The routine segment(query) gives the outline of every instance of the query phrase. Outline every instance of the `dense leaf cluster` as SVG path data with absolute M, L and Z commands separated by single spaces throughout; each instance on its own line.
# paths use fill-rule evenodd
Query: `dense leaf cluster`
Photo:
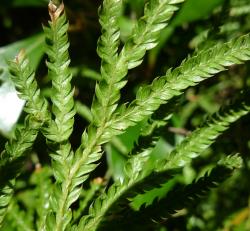
M 50 98 L 46 99 L 41 93 L 35 78 L 35 74 L 23 49 L 14 60 L 9 62 L 10 74 L 20 98 L 26 101 L 24 110 L 26 114 L 24 125 L 16 128 L 15 136 L 8 141 L 0 156 L 0 227 L 6 227 L 9 221 L 15 230 L 51 230 L 55 231 L 78 230 L 127 230 L 127 224 L 131 225 L 131 230 L 138 230 L 138 223 L 144 231 L 151 226 L 151 218 L 155 221 L 171 217 L 178 210 L 189 208 L 190 203 L 196 203 L 212 189 L 231 176 L 235 169 L 241 168 L 242 162 L 240 155 L 228 153 L 227 157 L 221 158 L 204 174 L 186 185 L 178 180 L 183 169 L 205 152 L 230 125 L 249 112 L 250 104 L 247 90 L 240 95 L 236 101 L 208 118 L 205 123 L 193 131 L 161 159 L 152 164 L 151 155 L 158 139 L 165 133 L 165 129 L 175 110 L 176 103 L 186 89 L 216 75 L 234 65 L 243 63 L 250 59 L 250 35 L 248 34 L 198 50 L 193 56 L 187 58 L 176 68 L 169 69 L 163 76 L 155 77 L 151 84 L 142 86 L 137 90 L 135 99 L 131 102 L 120 103 L 121 91 L 127 85 L 127 72 L 141 64 L 147 50 L 153 49 L 158 43 L 161 32 L 165 29 L 174 13 L 184 0 L 150 0 L 145 4 L 144 15 L 136 21 L 132 33 L 122 45 L 119 22 L 124 4 L 122 0 L 104 0 L 99 10 L 99 20 L 101 27 L 101 34 L 97 46 L 97 53 L 101 59 L 100 76 L 95 86 L 95 92 L 89 113 L 91 121 L 87 128 L 82 132 L 81 145 L 74 151 L 69 140 L 73 131 L 75 112 L 74 89 L 71 85 L 72 75 L 69 67 L 70 61 L 69 54 L 68 25 L 63 3 L 59 4 L 50 0 L 49 7 L 50 20 L 48 26 L 43 27 L 46 37 L 46 47 L 48 75 L 51 81 Z M 95 179 L 89 189 L 84 187 L 90 175 L 99 164 L 104 152 L 103 146 L 139 123 L 143 124 L 143 131 L 137 143 L 125 161 L 124 177 L 114 182 L 106 182 L 102 179 Z M 16 180 L 20 174 L 39 132 L 45 137 L 48 151 L 52 162 L 49 166 L 38 166 L 32 175 L 32 182 L 34 189 L 30 192 L 39 208 L 22 210 L 15 195 Z M 137 211 L 130 203 L 136 196 L 141 195 L 171 180 L 175 182 L 173 187 L 161 198 L 156 197 L 150 205 L 143 203 Z M 142 223 L 146 218 L 148 223 Z M 27 220 L 24 213 L 28 213 Z

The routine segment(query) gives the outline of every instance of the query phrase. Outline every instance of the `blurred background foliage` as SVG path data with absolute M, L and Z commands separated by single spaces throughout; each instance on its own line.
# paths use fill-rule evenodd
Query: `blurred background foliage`
M 185 167 L 182 175 L 156 189 L 150 191 L 131 199 L 131 204 L 134 209 L 138 209 L 144 203 L 150 204 L 154 200 L 163 196 L 174 187 L 176 181 L 185 184 L 190 183 L 194 178 L 201 175 L 210 168 L 222 154 L 239 152 L 244 160 L 244 167 L 238 171 L 218 188 L 213 190 L 207 196 L 179 211 L 170 219 L 160 224 L 154 229 L 163 231 L 172 230 L 212 230 L 229 231 L 234 230 L 241 231 L 250 230 L 250 191 L 249 174 L 250 163 L 249 159 L 250 143 L 250 116 L 243 118 L 233 126 L 210 148 L 190 165 Z M 154 77 L 164 74 L 167 69 L 179 65 L 184 58 L 195 53 L 200 49 L 216 43 L 220 43 L 250 31 L 250 5 L 249 0 L 187 0 L 161 35 L 160 44 L 147 54 L 143 64 L 139 67 L 129 72 L 127 86 L 123 89 L 121 101 L 132 101 L 139 86 L 150 83 Z M 44 38 L 42 32 L 42 24 L 46 24 L 48 19 L 47 8 L 48 0 L 1 0 L 0 13 L 0 142 L 2 151 L 7 139 L 12 136 L 13 128 L 23 121 L 22 107 L 24 103 L 16 97 L 14 89 L 9 79 L 6 60 L 13 58 L 22 47 L 26 49 L 37 74 L 37 79 L 44 95 L 50 96 L 50 81 L 47 76 L 44 53 Z M 102 0 L 64 0 L 70 25 L 69 31 L 71 64 L 77 111 L 74 133 L 71 138 L 72 146 L 77 147 L 80 143 L 81 134 L 86 126 L 91 120 L 91 114 L 89 110 L 92 100 L 95 83 L 100 77 L 99 73 L 100 61 L 96 53 L 96 43 L 101 31 L 98 21 L 98 8 Z M 250 62 L 243 66 L 233 66 L 228 70 L 211 79 L 205 81 L 196 87 L 189 88 L 175 107 L 175 111 L 170 123 L 165 128 L 165 135 L 155 142 L 155 147 L 152 152 L 152 165 L 156 159 L 163 158 L 170 150 L 188 134 L 205 120 L 206 116 L 217 111 L 219 107 L 230 103 L 241 90 L 250 87 Z M 123 178 L 123 168 L 126 158 L 133 148 L 139 136 L 145 129 L 146 121 L 128 129 L 126 133 L 114 139 L 104 147 L 106 154 L 103 158 L 103 163 L 92 176 L 86 187 L 91 189 L 83 193 L 99 194 L 109 182 Z M 37 165 L 46 166 L 49 162 L 48 154 L 42 147 L 45 141 L 41 136 L 37 141 L 33 152 L 25 167 L 25 173 L 20 176 L 17 192 L 20 204 L 32 208 L 32 197 L 26 189 L 34 185 L 40 176 L 29 177 Z M 124 43 L 131 32 L 134 23 L 143 13 L 144 0 L 124 0 L 124 16 L 120 17 L 121 38 Z M 96 187 L 95 182 L 102 182 L 102 187 Z M 13 211 L 17 208 L 13 204 Z

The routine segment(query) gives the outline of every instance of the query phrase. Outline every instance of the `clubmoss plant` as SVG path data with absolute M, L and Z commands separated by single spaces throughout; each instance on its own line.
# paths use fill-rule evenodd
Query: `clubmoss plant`
M 67 33 L 69 25 L 66 16 L 63 3 L 58 4 L 51 0 L 48 7 L 50 18 L 48 25 L 43 27 L 46 37 L 46 47 L 48 75 L 51 80 L 51 92 L 50 99 L 46 99 L 41 93 L 35 78 L 35 74 L 23 49 L 9 64 L 10 74 L 20 98 L 26 100 L 24 125 L 16 128 L 15 136 L 8 141 L 0 156 L 0 226 L 7 230 L 32 230 L 60 231 L 69 230 L 79 231 L 112 230 L 127 230 L 127 224 L 131 225 L 131 230 L 147 230 L 152 225 L 151 218 L 155 221 L 170 217 L 175 211 L 183 208 L 189 203 L 197 200 L 230 176 L 234 170 L 241 167 L 241 158 L 239 154 L 230 154 L 218 160 L 212 169 L 186 186 L 178 183 L 161 200 L 154 200 L 150 206 L 144 205 L 136 212 L 130 205 L 130 201 L 138 195 L 176 178 L 182 170 L 214 143 L 218 137 L 233 123 L 249 112 L 250 108 L 249 96 L 244 91 L 234 103 L 210 116 L 204 124 L 192 132 L 160 161 L 150 164 L 150 157 L 157 141 L 161 136 L 175 109 L 175 104 L 186 89 L 214 76 L 235 64 L 241 64 L 250 59 L 250 36 L 247 34 L 201 50 L 184 60 L 179 67 L 170 69 L 163 76 L 155 77 L 151 84 L 139 88 L 133 101 L 126 103 L 120 103 L 121 91 L 126 85 L 128 71 L 140 65 L 147 51 L 155 47 L 158 43 L 160 34 L 184 0 L 150 0 L 145 4 L 144 15 L 136 22 L 132 34 L 123 45 L 120 38 L 119 19 L 123 11 L 123 0 L 104 0 L 99 10 L 99 19 L 101 27 L 101 35 L 97 43 L 97 52 L 101 60 L 101 78 L 97 81 L 91 107 L 91 122 L 82 133 L 81 145 L 74 151 L 69 139 L 73 131 L 75 114 L 74 89 L 71 84 L 72 74 L 69 67 L 70 61 L 68 49 L 70 44 Z M 102 178 L 90 183 L 90 187 L 85 187 L 88 178 L 100 163 L 101 157 L 105 154 L 103 146 L 108 143 L 115 137 L 125 132 L 128 128 L 146 121 L 145 130 L 126 160 L 124 179 L 106 184 Z M 32 208 L 20 206 L 15 194 L 16 182 L 30 153 L 39 132 L 45 137 L 48 151 L 51 159 L 51 164 L 47 166 L 38 165 L 31 177 L 35 188 L 29 192 L 38 207 Z M 168 106 L 162 109 L 163 104 Z

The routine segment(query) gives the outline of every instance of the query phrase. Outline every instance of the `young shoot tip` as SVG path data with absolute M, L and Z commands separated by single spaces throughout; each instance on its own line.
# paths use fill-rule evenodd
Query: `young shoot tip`
M 52 21 L 52 22 L 57 20 L 61 14 L 64 10 L 64 4 L 63 2 L 58 5 L 59 4 L 57 4 L 52 0 L 51 0 L 48 5 L 49 14 Z

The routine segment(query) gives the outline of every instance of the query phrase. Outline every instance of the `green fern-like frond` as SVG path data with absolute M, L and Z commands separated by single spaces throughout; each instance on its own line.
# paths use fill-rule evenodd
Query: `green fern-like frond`
M 40 126 L 48 122 L 50 115 L 48 111 L 48 104 L 45 98 L 41 95 L 40 90 L 35 79 L 35 74 L 34 70 L 30 67 L 29 60 L 26 56 L 25 51 L 22 49 L 13 61 L 9 61 L 9 69 L 13 82 L 18 93 L 18 97 L 26 101 L 24 109 L 29 115 L 28 116 L 26 125 L 32 130 L 32 122 L 35 130 Z M 16 134 L 16 138 L 20 136 L 21 132 L 20 134 Z M 18 128 L 17 131 L 18 133 Z M 19 150 L 14 150 L 17 151 Z
M 107 127 L 110 126 L 109 120 L 117 106 L 117 102 L 120 97 L 120 89 L 124 86 L 126 82 L 122 80 L 126 74 L 128 69 L 127 61 L 123 55 L 117 56 L 118 37 L 119 33 L 117 28 L 117 20 L 119 16 L 120 8 L 121 1 L 104 1 L 103 6 L 100 11 L 101 17 L 101 24 L 103 29 L 104 35 L 100 38 L 98 50 L 99 55 L 102 59 L 102 69 L 101 67 L 102 80 L 96 86 L 96 96 L 93 102 L 91 109 L 93 116 L 93 122 L 82 136 L 82 145 L 77 151 L 75 156 L 72 162 L 73 164 L 71 168 L 63 182 L 63 194 L 64 202 L 60 201 L 68 206 L 61 206 L 67 210 L 72 203 L 79 197 L 80 190 L 77 186 L 83 183 L 87 178 L 89 173 L 94 170 L 97 165 L 95 162 L 99 160 L 102 154 L 100 145 L 109 141 L 115 134 L 111 133 L 105 133 Z M 107 61 L 106 51 L 113 55 L 111 59 Z M 114 27 L 107 26 L 111 19 Z M 67 217 L 67 222 L 71 219 L 69 214 Z M 164 8 L 161 4 L 165 11 L 168 6 L 164 5 Z M 114 46 L 108 42 L 114 42 Z M 151 13 L 150 17 L 154 17 Z M 118 9 L 117 11 L 113 9 Z
M 117 182 L 112 185 L 104 195 L 102 195 L 98 198 L 96 200 L 92 206 L 90 207 L 88 215 L 82 217 L 78 226 L 78 230 L 84 230 L 82 231 L 93 230 L 93 231 L 98 230 L 98 229 L 103 221 L 107 212 L 111 207 L 112 204 L 119 198 L 123 195 L 124 191 L 126 191 L 128 186 L 128 182 L 124 182 L 124 184 L 119 183 L 121 182 Z
M 60 230 L 65 230 L 72 217 L 70 206 L 78 197 L 80 193 L 80 190 L 74 192 L 74 195 L 68 193 L 68 186 L 66 180 L 70 173 L 71 163 L 73 155 L 69 141 L 69 137 L 72 133 L 75 113 L 73 96 L 74 92 L 71 86 L 72 75 L 70 72 L 68 67 L 70 62 L 68 51 L 69 45 L 67 33 L 68 27 L 68 22 L 67 22 L 63 3 L 57 6 L 52 0 L 49 4 L 49 12 L 51 20 L 49 23 L 49 27 L 43 27 L 46 34 L 47 49 L 48 59 L 47 64 L 52 81 L 52 89 L 53 93 L 51 97 L 52 104 L 52 112 L 54 116 L 50 122 L 49 127 L 44 129 L 44 133 L 48 140 L 48 144 L 51 150 L 52 164 L 53 171 L 56 181 L 53 192 L 50 197 L 50 209 L 46 219 L 46 229 Z
M 117 102 L 120 96 L 118 91 L 127 83 L 124 81 L 119 81 L 124 78 L 127 72 L 126 68 L 126 64 L 119 60 L 118 53 L 119 40 L 120 32 L 118 24 L 118 20 L 121 15 L 122 9 L 122 0 L 105 0 L 99 10 L 100 19 L 100 23 L 102 28 L 102 34 L 98 41 L 97 51 L 102 60 L 101 67 L 101 81 L 96 84 L 95 95 L 91 109 L 94 118 L 93 119 L 95 126 L 103 126 L 110 117 L 113 112 L 117 106 L 116 102 Z M 103 118 L 103 114 L 105 115 Z
M 222 157 L 210 171 L 186 186 L 178 182 L 179 177 L 184 167 L 189 167 L 192 161 L 203 154 L 230 125 L 248 113 L 250 108 L 249 94 L 243 95 L 238 101 L 208 118 L 204 124 L 192 132 L 163 157 L 154 162 L 150 158 L 157 141 L 167 133 L 166 126 L 176 108 L 175 103 L 187 88 L 196 85 L 236 64 L 240 64 L 250 59 L 250 34 L 244 35 L 224 43 L 219 42 L 215 45 L 196 52 L 181 63 L 179 67 L 168 70 L 164 76 L 155 78 L 150 85 L 144 85 L 137 90 L 135 99 L 128 103 L 120 103 L 121 92 L 127 83 L 126 77 L 130 69 L 140 66 L 147 51 L 158 45 L 160 34 L 178 9 L 178 5 L 186 0 L 147 0 L 144 9 L 144 15 L 135 22 L 131 34 L 122 45 L 120 37 L 120 28 L 124 4 L 124 0 L 104 0 L 99 10 L 99 20 L 102 32 L 97 44 L 97 52 L 101 60 L 100 74 L 96 80 L 95 91 L 90 109 L 85 113 L 90 123 L 83 132 L 80 146 L 75 148 L 69 141 L 73 130 L 75 113 L 74 96 L 74 89 L 71 84 L 72 75 L 69 67 L 70 63 L 68 34 L 69 24 L 66 17 L 64 6 L 61 0 L 50 0 L 48 6 L 50 17 L 49 25 L 45 26 L 48 78 L 51 82 L 50 96 L 51 107 L 41 94 L 36 81 L 34 71 L 30 66 L 23 49 L 9 65 L 11 76 L 20 98 L 26 101 L 24 109 L 26 116 L 22 125 L 17 127 L 13 136 L 6 144 L 0 155 L 0 229 L 4 230 L 7 226 L 16 230 L 90 231 L 101 230 L 127 230 L 154 229 L 151 220 L 159 221 L 170 218 L 176 211 L 185 207 L 189 210 L 189 204 L 197 202 L 214 187 L 230 176 L 235 169 L 241 167 L 242 161 L 238 155 Z M 126 164 L 123 170 L 124 175 L 112 183 L 109 167 L 104 178 L 96 178 L 87 190 L 82 188 L 88 185 L 87 179 L 98 165 L 104 153 L 103 146 L 124 132 L 131 126 L 141 126 L 141 136 L 130 153 L 118 163 Z M 51 161 L 48 168 L 41 165 L 36 158 L 41 157 L 40 150 L 30 158 L 37 163 L 28 183 L 23 183 L 26 174 L 18 180 L 26 159 L 40 131 L 45 136 Z M 138 194 L 144 194 L 149 190 L 159 187 L 163 184 L 168 186 L 168 193 L 164 197 L 152 196 L 150 206 L 143 204 L 138 211 L 134 211 L 130 203 Z
M 47 101 L 41 96 L 40 91 L 40 90 L 35 79 L 35 75 L 34 70 L 30 67 L 28 58 L 26 58 L 25 51 L 23 50 L 22 49 L 13 61 L 9 61 L 9 67 L 12 79 L 16 89 L 20 98 L 26 101 L 26 104 L 24 109 L 27 113 L 32 114 L 35 119 L 35 116 L 39 122 L 39 120 L 44 121 L 49 118 L 47 118 Z
M 71 149 L 71 145 L 67 142 L 59 144 L 59 149 L 53 151 L 50 155 L 53 159 L 52 166 L 54 175 L 56 179 L 56 183 L 54 184 L 54 188 L 50 197 L 50 208 L 46 220 L 46 230 L 49 230 L 53 228 L 53 230 L 65 230 L 72 218 L 72 212 L 70 208 L 71 204 L 78 198 L 81 192 L 81 188 L 77 188 L 73 193 L 68 191 L 69 186 L 67 180 L 68 176 L 70 173 L 70 165 L 73 155 L 73 153 Z
M 249 55 L 250 50 L 249 43 L 249 35 L 243 36 L 226 44 L 220 44 L 211 49 L 200 52 L 198 55 L 182 63 L 180 67 L 169 73 L 168 77 L 163 77 L 154 81 L 151 86 L 145 88 L 141 88 L 134 103 L 127 109 L 121 108 L 120 111 L 121 116 L 119 116 L 112 121 L 110 121 L 112 128 L 110 129 L 106 129 L 107 136 L 110 134 L 119 134 L 123 132 L 123 130 L 150 115 L 163 103 L 175 96 L 181 94 L 184 89 L 197 83 L 225 69 L 225 67 L 235 63 L 239 63 L 250 58 Z M 148 176 L 147 174 L 143 174 L 137 179 L 132 177 L 130 183 L 124 183 L 128 186 L 119 186 L 112 189 L 116 193 L 117 197 L 112 194 L 109 198 L 115 199 L 105 200 L 100 199 L 98 210 L 93 209 L 90 214 L 95 214 L 95 211 L 100 214 L 99 219 L 101 220 L 107 209 L 119 198 L 119 193 L 115 190 L 120 187 L 121 195 L 124 193 L 130 192 L 129 188 L 135 187 L 137 189 L 148 180 L 155 184 L 155 180 L 159 181 L 161 175 L 165 176 L 170 169 L 166 167 Z M 201 151 L 210 145 L 216 137 L 212 133 L 212 137 L 207 139 L 203 139 L 204 143 L 210 141 L 209 145 L 203 146 L 205 145 L 200 146 Z M 238 114 L 233 118 L 236 120 L 241 116 L 248 112 L 248 108 L 243 106 Z M 190 150 L 185 154 L 190 157 L 185 160 L 191 161 L 191 157 L 195 158 L 194 152 Z M 225 123 L 224 131 L 232 121 L 230 121 L 231 115 L 224 119 L 230 123 Z M 82 224 L 88 223 L 90 224 L 95 223 L 95 219 L 91 220 L 90 222 L 83 218 Z M 222 133 L 215 129 L 217 136 Z M 99 209 L 104 201 L 103 210 Z M 182 163 L 184 163 L 184 159 L 180 158 Z M 180 157 L 183 155 L 180 151 Z M 222 117 L 220 121 L 224 121 Z M 177 156 L 175 160 L 177 162 Z
M 1 153 L 0 160 L 0 174 L 1 172 L 0 179 L 1 179 L 0 184 L 1 186 L 5 184 L 9 178 L 10 179 L 15 178 L 19 171 L 26 153 L 29 152 L 37 136 L 38 131 L 41 127 L 41 123 L 39 123 L 30 115 L 26 117 L 24 126 L 20 126 L 17 128 L 15 132 L 15 136 L 7 142 L 5 146 L 5 150 Z M 16 167 L 20 165 L 19 169 Z M 12 166 L 12 168 L 9 167 Z
M 129 225 L 137 224 L 138 226 L 143 227 L 143 226 L 147 227 L 152 221 L 156 222 L 160 222 L 169 218 L 179 210 L 190 206 L 192 207 L 208 194 L 212 188 L 215 188 L 233 174 L 234 170 L 240 168 L 242 165 L 242 159 L 237 155 L 232 155 L 225 158 L 203 176 L 196 179 L 190 184 L 186 185 L 178 184 L 161 199 L 155 199 L 151 205 L 145 206 L 141 206 L 140 210 L 135 211 L 129 207 L 126 208 L 119 213 L 115 215 L 111 213 L 111 219 L 103 226 L 101 230 L 105 230 L 108 226 L 115 230 L 122 230 Z M 112 215 L 116 217 L 116 220 L 112 220 Z
M 142 171 L 145 166 L 156 143 L 159 138 L 165 131 L 167 122 L 171 117 L 176 101 L 174 100 L 171 105 L 169 104 L 168 110 L 159 109 L 152 118 L 147 126 L 146 130 L 145 135 L 140 137 L 126 164 L 126 171 L 125 171 L 127 175 L 124 181 L 115 183 L 108 189 L 107 193 L 99 197 L 95 202 L 89 211 L 89 215 L 84 216 L 81 220 L 79 227 L 79 229 L 89 230 L 91 226 L 95 230 L 102 224 L 104 217 L 102 217 L 101 213 L 106 211 L 117 211 L 121 210 L 117 207 L 124 206 L 127 202 L 127 197 L 132 197 L 137 194 L 132 191 L 129 191 L 130 185 L 133 181 L 130 181 L 132 175 L 134 180 L 140 175 L 141 175 Z M 120 201 L 113 206 L 109 207 L 108 208 L 108 204 L 112 204 L 115 200 Z M 95 210 L 99 210 L 98 216 L 95 216 Z
M 70 72 L 68 67 L 70 62 L 68 51 L 69 45 L 67 33 L 68 28 L 68 24 L 64 10 L 64 5 L 62 4 L 58 6 L 54 5 L 52 1 L 49 4 L 49 11 L 51 19 L 49 23 L 49 27 L 43 27 L 46 35 L 46 41 L 47 47 L 46 52 L 48 55 L 48 59 L 47 64 L 49 71 L 49 75 L 52 80 L 52 93 L 51 100 L 53 104 L 52 107 L 52 112 L 55 116 L 54 123 L 51 124 L 46 135 L 48 139 L 58 142 L 67 141 L 73 129 L 75 111 L 74 108 L 74 102 L 73 97 L 74 91 L 71 86 L 70 82 L 72 78 L 72 74 Z
M 168 158 L 167 162 L 163 168 L 164 169 L 171 169 L 181 167 L 187 164 L 194 158 L 198 156 L 215 141 L 218 136 L 229 127 L 232 123 L 236 121 L 243 116 L 250 112 L 250 106 L 248 102 L 238 102 L 233 106 L 232 104 L 229 109 L 217 114 L 208 121 L 205 125 L 191 133 L 191 135 L 189 136 L 178 145 L 176 147 L 170 154 Z
M 174 214 L 176 210 L 179 210 L 188 205 L 193 205 L 194 202 L 198 203 L 198 199 L 207 194 L 211 188 L 217 187 L 220 183 L 227 179 L 232 174 L 234 169 L 240 168 L 242 165 L 242 159 L 237 155 L 233 155 L 227 157 L 223 160 L 218 163 L 218 165 L 208 172 L 202 177 L 196 180 L 192 183 L 186 186 L 177 185 L 174 189 L 167 194 L 166 197 L 158 201 L 156 201 L 151 205 L 145 208 L 140 211 L 144 214 L 148 214 L 150 218 L 152 218 L 155 220 L 160 220 L 168 217 L 172 214 Z M 178 198 L 178 200 L 173 200 L 173 198 Z
M 144 15 L 137 23 L 130 39 L 127 41 L 118 56 L 119 34 L 118 19 L 121 13 L 122 1 L 108 0 L 103 2 L 103 5 L 100 11 L 100 21 L 103 33 L 99 40 L 97 52 L 102 59 L 101 73 L 103 81 L 96 85 L 96 91 L 95 89 L 96 98 L 94 101 L 91 109 L 94 116 L 94 122 L 96 126 L 103 126 L 104 120 L 102 115 L 105 114 L 105 121 L 109 119 L 117 107 L 117 102 L 120 97 L 120 91 L 126 83 L 126 81 L 122 80 L 126 75 L 128 70 L 137 66 L 141 63 L 146 51 L 153 48 L 157 43 L 160 31 L 167 26 L 167 22 L 178 8 L 174 5 L 184 1 L 182 0 L 168 0 L 164 1 L 154 0 L 149 1 L 145 8 Z M 112 27 L 110 24 L 111 21 Z
M 122 51 L 121 50 L 121 55 L 125 57 L 128 61 L 128 69 L 130 69 L 140 65 L 147 50 L 154 48 L 158 43 L 158 39 L 161 31 L 166 27 L 174 12 L 178 10 L 177 4 L 184 2 L 185 0 L 152 0 L 147 2 L 145 6 L 144 12 L 144 16 L 141 17 L 136 24 L 133 31 L 132 30 L 132 35 L 126 43 Z
M 161 181 L 165 178 L 172 174 L 178 169 L 188 164 L 195 158 L 201 155 L 203 151 L 207 149 L 211 145 L 215 142 L 216 138 L 223 132 L 228 129 L 230 125 L 248 113 L 250 109 L 249 101 L 244 102 L 241 97 L 238 102 L 237 100 L 234 105 L 231 105 L 220 112 L 211 117 L 201 128 L 198 128 L 194 131 L 179 144 L 175 148 L 174 150 L 167 155 L 165 161 L 161 160 L 157 165 L 153 172 L 149 174 L 145 173 L 145 175 L 137 178 L 132 186 L 134 186 L 136 191 L 138 188 L 142 190 L 144 186 L 143 187 L 144 182 L 146 188 L 150 188 L 150 182 L 152 182 L 152 187 L 156 181 Z M 242 96 L 243 98 L 247 98 L 247 96 Z
M 128 202 L 129 199 L 135 197 L 138 193 L 142 193 L 148 189 L 152 189 L 152 187 L 158 186 L 162 183 L 170 179 L 174 173 L 172 174 L 170 170 L 164 176 L 160 174 L 160 178 L 153 174 L 151 175 L 147 168 L 145 171 L 142 171 L 124 179 L 122 182 L 116 182 L 110 186 L 106 193 L 97 198 L 91 206 L 88 215 L 82 217 L 78 226 L 78 230 L 83 230 L 85 231 L 93 229 L 94 230 L 98 230 L 106 221 L 110 215 L 118 213 L 125 208 L 127 208 Z M 138 165 L 130 165 L 136 168 Z M 132 172 L 137 172 L 133 170 L 129 170 Z
M 45 99 L 41 95 L 34 77 L 34 71 L 30 68 L 28 59 L 27 59 L 23 50 L 16 56 L 15 60 L 9 62 L 12 78 L 21 99 L 26 100 L 26 104 L 24 109 L 28 114 L 25 119 L 24 126 L 21 126 L 16 129 L 14 137 L 7 142 L 5 146 L 5 150 L 0 155 L 0 203 L 0 225 L 6 213 L 7 207 L 11 199 L 15 183 L 15 179 L 20 172 L 23 165 L 23 161 L 26 156 L 25 154 L 29 152 L 37 136 L 38 132 L 46 121 L 48 120 L 47 103 Z
M 200 82 L 215 75 L 216 74 L 224 70 L 231 65 L 243 63 L 245 61 L 250 59 L 250 36 L 248 34 L 235 39 L 233 39 L 227 43 L 215 45 L 214 47 L 198 52 L 195 56 L 183 61 L 179 67 L 173 70 L 169 70 L 165 76 L 155 79 L 151 85 L 140 88 L 136 95 L 136 99 L 132 102 L 128 108 L 122 106 L 116 116 L 113 117 L 111 122 L 111 128 L 117 131 L 118 135 L 123 130 L 146 118 L 154 112 L 160 105 L 165 103 L 175 96 L 182 94 L 185 89 L 191 86 L 195 86 Z
M 141 178 L 137 179 L 136 187 L 143 188 L 143 182 L 145 182 L 147 188 L 151 180 L 154 186 L 154 181 L 158 179 L 159 180 L 167 176 L 169 171 L 172 172 L 176 169 L 180 168 L 190 163 L 192 159 L 197 157 L 201 155 L 203 151 L 213 144 L 218 136 L 227 129 L 228 129 L 231 124 L 239 119 L 243 116 L 250 112 L 250 106 L 248 101 L 244 102 L 239 100 L 239 103 L 237 100 L 234 104 L 211 117 L 202 127 L 195 130 L 178 145 L 175 148 L 167 157 L 165 161 L 161 161 L 153 172 L 148 175 L 147 174 L 145 179 Z M 242 97 L 245 98 L 245 96 Z
M 87 162 L 86 169 L 82 172 L 92 171 L 96 165 L 91 163 L 98 160 L 101 156 L 100 150 L 100 145 L 109 141 L 116 133 L 114 129 L 106 129 L 111 126 L 110 119 L 117 107 L 117 102 L 120 97 L 120 89 L 127 83 L 123 80 L 128 70 L 128 60 L 133 58 L 126 56 L 127 52 L 135 53 L 141 46 L 143 51 L 140 55 L 140 60 L 144 54 L 146 49 L 150 49 L 149 41 L 148 39 L 151 34 L 155 40 L 156 40 L 160 30 L 165 26 L 167 21 L 176 9 L 173 5 L 182 1 L 163 1 L 159 2 L 152 1 L 145 9 L 145 17 L 141 21 L 140 25 L 135 29 L 137 34 L 141 33 L 138 31 L 143 31 L 143 38 L 136 42 L 129 41 L 130 45 L 123 49 L 119 55 L 117 55 L 118 38 L 119 33 L 117 24 L 120 11 L 120 1 L 114 1 L 114 5 L 117 5 L 117 11 L 113 10 L 114 6 L 110 7 L 106 7 L 113 1 L 104 1 L 100 12 L 101 16 L 101 24 L 104 32 L 104 36 L 100 38 L 99 43 L 98 54 L 103 59 L 101 71 L 103 81 L 96 85 L 96 97 L 91 108 L 93 116 L 93 124 L 89 127 L 88 132 L 85 132 L 82 137 L 82 147 L 77 152 L 77 156 L 82 155 L 76 158 L 80 170 L 80 166 Z M 156 19 L 154 13 L 157 12 L 161 15 L 160 20 Z M 115 30 L 109 27 L 109 21 L 113 22 Z M 147 27 L 143 20 L 149 21 L 151 26 Z M 108 50 L 112 55 L 110 56 L 108 61 L 106 54 Z M 106 41 L 112 41 L 117 45 L 113 46 Z M 109 40 L 104 40 L 105 36 L 108 36 Z M 86 150 L 82 151 L 83 148 L 87 148 Z M 114 51 L 110 51 L 111 47 Z M 91 169 L 90 166 L 94 166 Z
M 13 188 L 15 184 L 15 179 L 20 173 L 23 166 L 26 155 L 30 150 L 37 136 L 39 129 L 41 129 L 42 123 L 39 122 L 30 115 L 26 117 L 24 126 L 16 129 L 15 133 L 15 137 L 10 140 L 5 146 L 5 150 L 1 153 L 0 158 L 0 226 L 6 212 L 7 207 L 11 199 L 13 191 Z
M 25 119 L 24 127 L 18 127 L 15 132 L 15 136 L 7 143 L 5 147 L 5 151 L 1 155 L 1 160 L 0 165 L 4 167 L 5 162 L 8 161 L 9 163 L 17 158 L 21 157 L 26 151 L 30 149 L 35 139 L 36 139 L 37 133 L 44 123 L 46 123 L 49 118 L 47 101 L 41 96 L 40 91 L 36 83 L 34 71 L 30 68 L 29 61 L 26 57 L 24 50 L 21 50 L 14 60 L 9 62 L 10 73 L 12 74 L 13 83 L 14 83 L 17 91 L 20 98 L 26 100 L 26 103 L 24 109 L 28 114 Z
M 128 160 L 125 167 L 125 172 L 128 178 L 132 175 L 139 175 L 143 169 L 144 169 L 157 142 L 162 137 L 166 136 L 168 131 L 166 126 L 169 120 L 171 119 L 177 103 L 177 98 L 170 101 L 170 102 L 165 105 L 161 105 L 154 113 L 149 120 L 149 121 L 145 128 L 143 126 L 143 134 L 139 138 L 135 146 L 132 151 Z
M 229 127 L 229 125 L 248 113 L 250 109 L 249 103 L 240 103 L 237 101 L 234 106 L 230 105 L 229 109 L 226 109 L 220 113 L 210 118 L 210 120 L 203 126 L 195 131 L 176 147 L 168 156 L 164 162 L 162 159 L 155 169 L 148 169 L 145 162 L 142 170 L 140 163 L 138 164 L 130 165 L 135 169 L 129 170 L 132 174 L 123 182 L 118 182 L 111 186 L 107 193 L 101 197 L 97 199 L 90 211 L 88 216 L 83 217 L 80 224 L 80 227 L 92 227 L 90 226 L 98 227 L 108 211 L 111 211 L 111 207 L 116 206 L 123 201 L 126 200 L 137 193 L 150 189 L 161 183 L 163 183 L 170 179 L 173 174 L 175 174 L 175 170 L 186 165 L 192 161 L 192 159 L 198 156 L 214 142 L 219 135 Z M 139 167 L 137 172 L 138 165 Z
M 99 39 L 98 42 L 97 51 L 98 55 L 102 58 L 102 62 L 103 62 L 102 66 L 105 67 L 105 64 L 114 65 L 114 62 L 117 61 L 119 42 L 120 32 L 118 24 L 118 20 L 121 15 L 122 11 L 122 0 L 104 0 L 102 5 L 99 9 L 99 20 L 102 30 L 102 34 Z

